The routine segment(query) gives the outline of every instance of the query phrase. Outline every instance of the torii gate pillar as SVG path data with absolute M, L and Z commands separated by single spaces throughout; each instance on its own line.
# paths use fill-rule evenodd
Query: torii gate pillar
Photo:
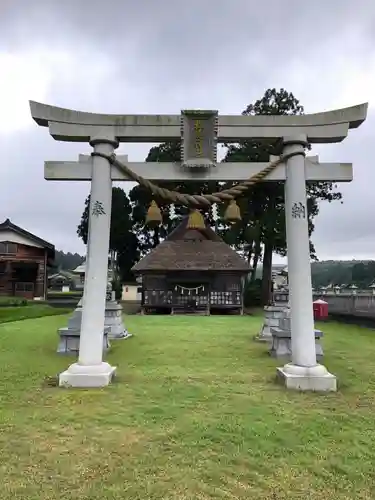
M 291 137 L 284 137 L 283 142 L 283 154 L 300 153 L 289 158 L 286 163 L 285 202 L 285 208 L 287 243 L 289 294 L 291 308 L 292 352 L 292 362 L 277 370 L 278 377 L 283 380 L 287 388 L 303 390 L 328 391 L 337 391 L 336 377 L 327 371 L 325 367 L 317 363 L 316 354 L 312 300 L 312 292 L 310 254 L 308 227 L 308 218 L 306 200 L 306 184 L 304 164 L 305 160 L 305 149 L 308 143 L 305 135 L 298 135 Z
M 90 212 L 88 233 L 87 252 L 87 261 L 85 277 L 83 300 L 79 355 L 78 362 L 73 364 L 59 376 L 59 385 L 70 387 L 101 387 L 109 384 L 117 368 L 102 360 L 102 342 L 105 318 L 105 307 L 108 270 L 108 260 L 111 216 L 112 190 L 111 166 L 107 160 L 98 156 L 93 156 L 92 173 L 89 214 Z M 116 138 L 111 132 L 103 131 L 90 139 L 90 144 L 96 152 L 112 154 L 119 144 Z

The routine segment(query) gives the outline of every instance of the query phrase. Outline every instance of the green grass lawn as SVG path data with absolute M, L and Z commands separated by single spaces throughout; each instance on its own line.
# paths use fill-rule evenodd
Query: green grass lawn
M 127 499 L 133 500 L 284 499 L 375 499 L 375 423 L 375 331 L 332 323 L 323 325 L 326 366 L 340 378 L 339 393 L 325 394 L 289 392 L 274 383 L 275 369 L 279 363 L 266 355 L 266 347 L 251 340 L 261 325 L 261 318 L 239 317 L 126 316 L 128 329 L 136 335 L 127 341 L 115 341 L 107 360 L 118 367 L 118 378 L 110 387 L 99 390 L 69 390 L 49 386 L 44 380 L 67 367 L 72 359 L 56 355 L 57 328 L 66 324 L 67 315 L 0 324 L 0 472 L 2 500 L 88 499 L 92 500 Z

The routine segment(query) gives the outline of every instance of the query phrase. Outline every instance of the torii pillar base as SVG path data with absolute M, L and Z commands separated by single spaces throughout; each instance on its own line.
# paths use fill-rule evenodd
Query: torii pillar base
M 71 365 L 68 369 L 59 375 L 59 386 L 67 388 L 99 388 L 108 386 L 111 382 L 116 372 L 116 368 L 103 361 L 101 364 L 92 366 L 82 365 L 75 363 Z
M 302 391 L 329 392 L 337 392 L 337 381 L 336 376 L 328 372 L 324 366 L 319 364 L 311 367 L 305 367 L 296 365 L 289 363 L 281 368 L 277 368 L 277 380 L 281 383 L 288 389 L 292 389 Z

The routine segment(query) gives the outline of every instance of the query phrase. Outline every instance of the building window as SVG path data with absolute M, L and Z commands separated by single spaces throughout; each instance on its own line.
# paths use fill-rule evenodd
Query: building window
M 17 244 L 9 242 L 0 242 L 0 254 L 11 254 L 15 255 L 17 252 Z
M 18 282 L 15 284 L 15 288 L 16 292 L 33 292 L 34 288 L 34 284 L 31 282 Z
M 235 282 L 230 282 L 226 284 L 227 291 L 240 291 L 241 288 L 240 283 L 239 281 Z

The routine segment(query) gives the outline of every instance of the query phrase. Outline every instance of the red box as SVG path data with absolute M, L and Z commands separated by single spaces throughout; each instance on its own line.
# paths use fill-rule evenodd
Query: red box
M 313 304 L 314 319 L 316 320 L 320 320 L 325 319 L 328 317 L 328 303 L 320 299 L 314 301 Z

